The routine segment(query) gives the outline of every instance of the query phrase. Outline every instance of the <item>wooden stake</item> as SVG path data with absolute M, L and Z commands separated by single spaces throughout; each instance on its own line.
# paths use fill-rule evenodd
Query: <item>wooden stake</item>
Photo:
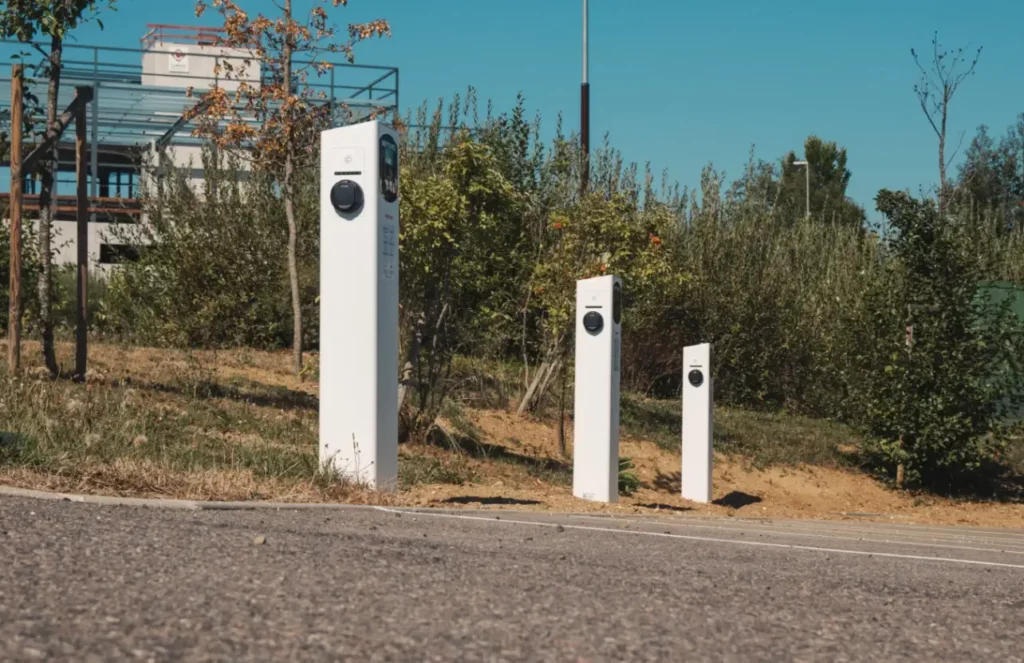
M 76 118 L 76 141 L 75 145 L 76 165 L 77 224 L 77 302 L 75 379 L 84 380 L 86 376 L 87 363 L 88 283 L 88 268 L 89 246 L 88 224 L 89 216 L 88 212 L 86 144 L 86 110 L 84 104 L 78 108 Z M 77 88 L 76 96 L 82 95 L 82 88 Z
M 23 64 L 13 64 L 12 69 L 12 81 L 10 161 L 11 184 L 10 189 L 10 270 L 9 295 L 8 363 L 10 372 L 15 375 L 21 371 L 21 265 L 22 215 L 22 196 L 23 192 L 22 171 L 23 84 Z

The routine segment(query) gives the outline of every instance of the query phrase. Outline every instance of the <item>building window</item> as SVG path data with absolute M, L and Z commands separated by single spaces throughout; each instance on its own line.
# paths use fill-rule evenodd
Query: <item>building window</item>
M 100 264 L 118 264 L 126 262 L 138 262 L 140 258 L 140 253 L 138 247 L 124 244 L 100 244 Z

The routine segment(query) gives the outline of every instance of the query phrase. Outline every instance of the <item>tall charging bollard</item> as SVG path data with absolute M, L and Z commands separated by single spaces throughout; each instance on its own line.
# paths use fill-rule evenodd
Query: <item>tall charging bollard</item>
M 617 276 L 604 276 L 577 281 L 575 367 L 575 400 L 573 494 L 582 499 L 612 503 L 617 502 L 618 496 L 620 380 L 622 284 Z
M 683 358 L 682 436 L 682 455 L 681 490 L 682 498 L 701 503 L 709 503 L 712 498 L 712 473 L 713 387 L 711 373 L 711 344 L 684 347 Z
M 398 444 L 398 248 L 399 226 L 397 133 L 390 127 L 375 121 L 327 130 L 321 134 L 320 239 L 320 464 L 327 470 L 369 487 L 390 490 L 397 488 Z

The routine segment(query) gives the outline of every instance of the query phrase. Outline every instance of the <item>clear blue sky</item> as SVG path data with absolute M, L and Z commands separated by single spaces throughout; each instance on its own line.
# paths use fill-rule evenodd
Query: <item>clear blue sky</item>
M 999 134 L 1024 110 L 1024 1 L 1012 0 L 862 0 L 841 3 L 818 0 L 695 2 L 688 0 L 591 0 L 592 131 L 596 140 L 606 131 L 628 159 L 669 169 L 672 178 L 691 186 L 698 184 L 701 167 L 710 161 L 733 177 L 741 172 L 752 144 L 760 157 L 774 161 L 790 149 L 801 153 L 804 138 L 812 132 L 847 147 L 853 177 L 849 193 L 869 210 L 879 187 L 919 189 L 934 186 L 938 179 L 935 140 L 911 90 L 917 74 L 908 49 L 927 49 L 934 29 L 944 44 L 985 46 L 978 72 L 960 91 L 952 107 L 951 132 L 967 131 L 966 143 L 983 122 Z M 393 39 L 359 47 L 358 62 L 399 66 L 403 107 L 476 86 L 482 101 L 491 97 L 498 109 L 510 108 L 518 91 L 525 93 L 531 111 L 540 110 L 550 130 L 559 111 L 565 114 L 567 128 L 578 128 L 581 0 L 350 0 L 349 7 L 333 10 L 339 25 L 383 16 L 392 23 Z M 106 31 L 87 25 L 76 34 L 79 43 L 136 46 L 146 23 L 197 24 L 191 0 L 120 0 L 118 13 L 105 17 Z M 273 11 L 270 0 L 238 0 L 250 13 Z

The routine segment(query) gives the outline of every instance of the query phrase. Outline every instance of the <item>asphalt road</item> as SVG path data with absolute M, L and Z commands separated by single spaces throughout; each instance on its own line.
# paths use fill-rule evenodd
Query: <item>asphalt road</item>
M 675 514 L 629 519 L 481 511 L 447 515 L 351 508 L 331 510 L 191 511 L 82 504 L 0 497 L 0 661 L 103 661 L 405 661 L 878 660 L 1024 661 L 1024 532 L 844 523 L 708 521 Z

